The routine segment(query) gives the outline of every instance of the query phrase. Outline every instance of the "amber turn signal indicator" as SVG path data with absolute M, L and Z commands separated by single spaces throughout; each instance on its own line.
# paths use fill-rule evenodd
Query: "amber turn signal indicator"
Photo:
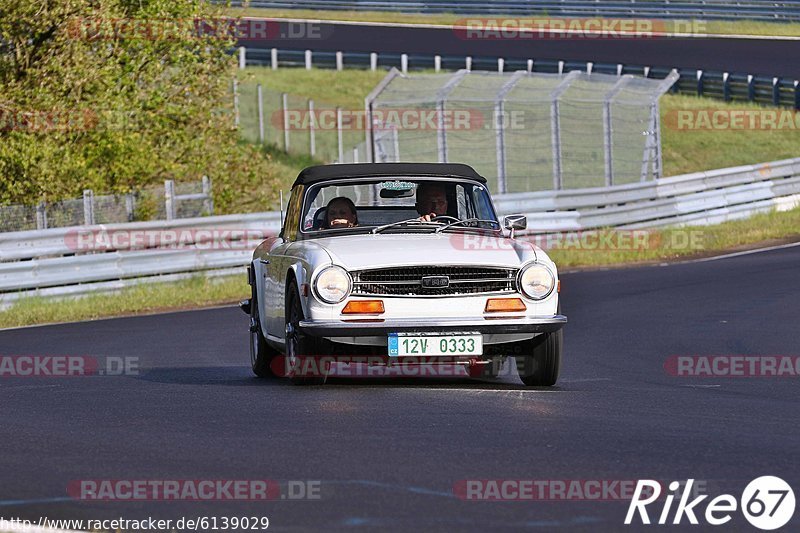
M 485 312 L 515 312 L 526 311 L 526 306 L 522 300 L 518 298 L 492 298 L 487 300 L 485 308 Z
M 342 311 L 342 314 L 380 314 L 385 312 L 383 300 L 351 300 L 346 305 Z

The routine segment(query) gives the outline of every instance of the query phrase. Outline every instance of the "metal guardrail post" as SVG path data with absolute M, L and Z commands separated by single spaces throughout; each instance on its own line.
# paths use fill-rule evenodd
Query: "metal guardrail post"
M 408 70 L 408 54 L 403 53 L 402 55 L 401 53 L 401 71 L 403 74 L 407 74 Z
M 439 55 L 435 55 L 434 58 L 434 72 L 439 73 L 441 69 L 441 56 Z
M 206 197 L 203 201 L 205 211 L 207 215 L 212 216 L 214 209 L 213 201 L 213 197 L 211 193 L 211 179 L 205 174 L 202 178 L 202 192 Z
M 246 67 L 246 49 L 244 46 L 240 46 L 238 50 L 239 54 L 238 58 L 239 60 L 239 69 L 245 69 Z
M 312 68 L 312 52 L 310 49 L 306 49 L 308 50 L 305 50 L 305 69 L 307 70 L 311 70 Z
M 472 69 L 472 57 L 470 56 L 466 56 L 465 59 L 465 68 L 467 71 L 471 71 Z
M 165 190 L 165 206 L 166 220 L 173 220 L 175 217 L 175 201 L 174 184 L 173 180 L 165 180 L 164 184 Z
M 37 229 L 46 229 L 48 226 L 46 207 L 45 202 L 40 202 L 36 207 L 36 219 Z
M 341 51 L 337 51 L 335 55 L 336 59 L 336 70 L 338 71 L 342 71 L 344 66 L 343 63 L 343 54 Z
M 532 73 L 534 68 L 534 60 L 532 59 L 528 59 L 527 62 L 527 71 L 528 73 Z
M 94 208 L 94 195 L 92 189 L 85 189 L 83 192 L 83 199 L 84 221 L 84 225 L 95 225 Z
M 697 82 L 697 94 L 698 96 L 702 96 L 704 92 L 704 74 L 703 70 L 699 69 L 698 68 L 696 76 Z
M 728 72 L 724 72 L 722 77 L 723 89 L 723 97 L 724 101 L 731 101 L 731 93 L 730 82 L 729 78 L 730 76 Z
M 289 132 L 289 126 L 288 103 L 288 93 L 281 93 L 281 102 L 283 114 L 284 144 L 284 151 L 288 152 L 290 147 Z
M 754 80 L 755 79 L 753 75 L 747 75 L 747 89 L 748 101 L 755 101 L 756 97 L 755 85 Z
M 377 70 L 378 60 L 378 54 L 374 52 L 373 52 L 371 53 L 370 54 L 370 69 L 371 71 L 375 71 Z
M 272 48 L 270 53 L 270 57 L 271 69 L 273 70 L 277 70 L 279 65 L 278 60 L 278 52 L 277 48 Z
M 234 123 L 237 128 L 240 126 L 240 109 L 239 100 L 238 81 L 236 77 L 233 77 L 233 93 L 234 115 Z
M 309 133 L 310 153 L 311 157 L 315 157 L 316 153 L 316 129 L 315 125 L 316 119 L 314 109 L 314 102 L 311 98 L 308 101 L 309 125 Z
M 257 85 L 257 103 L 258 123 L 259 143 L 264 144 L 265 135 L 264 126 L 264 119 L 263 96 L 263 91 L 262 86 L 259 82 Z
M 772 101 L 773 105 L 778 106 L 780 105 L 780 77 L 774 77 L 772 83 Z
M 796 80 L 794 82 L 794 91 L 795 109 L 796 109 L 800 110 L 800 81 Z
M 342 109 L 338 106 L 336 109 L 337 137 L 337 148 L 338 162 L 341 163 L 343 162 L 344 153 L 343 136 L 343 118 Z
M 505 62 L 503 58 L 498 58 L 497 61 L 497 72 L 499 73 L 503 73 L 504 71 Z

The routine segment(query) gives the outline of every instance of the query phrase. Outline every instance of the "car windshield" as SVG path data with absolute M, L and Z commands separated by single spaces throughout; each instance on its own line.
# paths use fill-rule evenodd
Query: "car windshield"
M 308 234 L 318 235 L 350 230 L 346 232 L 399 232 L 472 231 L 498 231 L 500 227 L 493 209 L 487 189 L 479 183 L 467 180 L 399 177 L 391 178 L 329 181 L 310 187 L 306 195 L 301 220 L 301 232 Z

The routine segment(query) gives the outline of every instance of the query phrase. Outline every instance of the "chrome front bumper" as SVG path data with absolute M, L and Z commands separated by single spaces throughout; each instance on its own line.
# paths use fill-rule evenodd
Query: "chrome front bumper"
M 389 319 L 335 320 L 312 320 L 300 321 L 298 329 L 302 334 L 317 337 L 350 337 L 386 335 L 390 333 L 419 332 L 475 331 L 486 334 L 541 333 L 545 333 L 560 330 L 567 322 L 567 317 L 562 315 L 512 318 L 442 318 L 434 317 L 426 319 Z

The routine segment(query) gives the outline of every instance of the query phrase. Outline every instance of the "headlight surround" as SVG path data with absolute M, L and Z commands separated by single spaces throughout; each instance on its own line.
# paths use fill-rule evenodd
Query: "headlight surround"
M 341 267 L 335 265 L 331 265 L 322 269 L 316 277 L 314 284 L 314 290 L 319 299 L 324 302 L 330 304 L 336 304 L 342 302 L 349 294 L 352 286 L 352 282 L 349 274 Z
M 524 295 L 534 300 L 542 300 L 548 297 L 553 291 L 555 287 L 555 276 L 549 267 L 541 263 L 534 262 L 522 268 L 518 277 L 518 286 Z

